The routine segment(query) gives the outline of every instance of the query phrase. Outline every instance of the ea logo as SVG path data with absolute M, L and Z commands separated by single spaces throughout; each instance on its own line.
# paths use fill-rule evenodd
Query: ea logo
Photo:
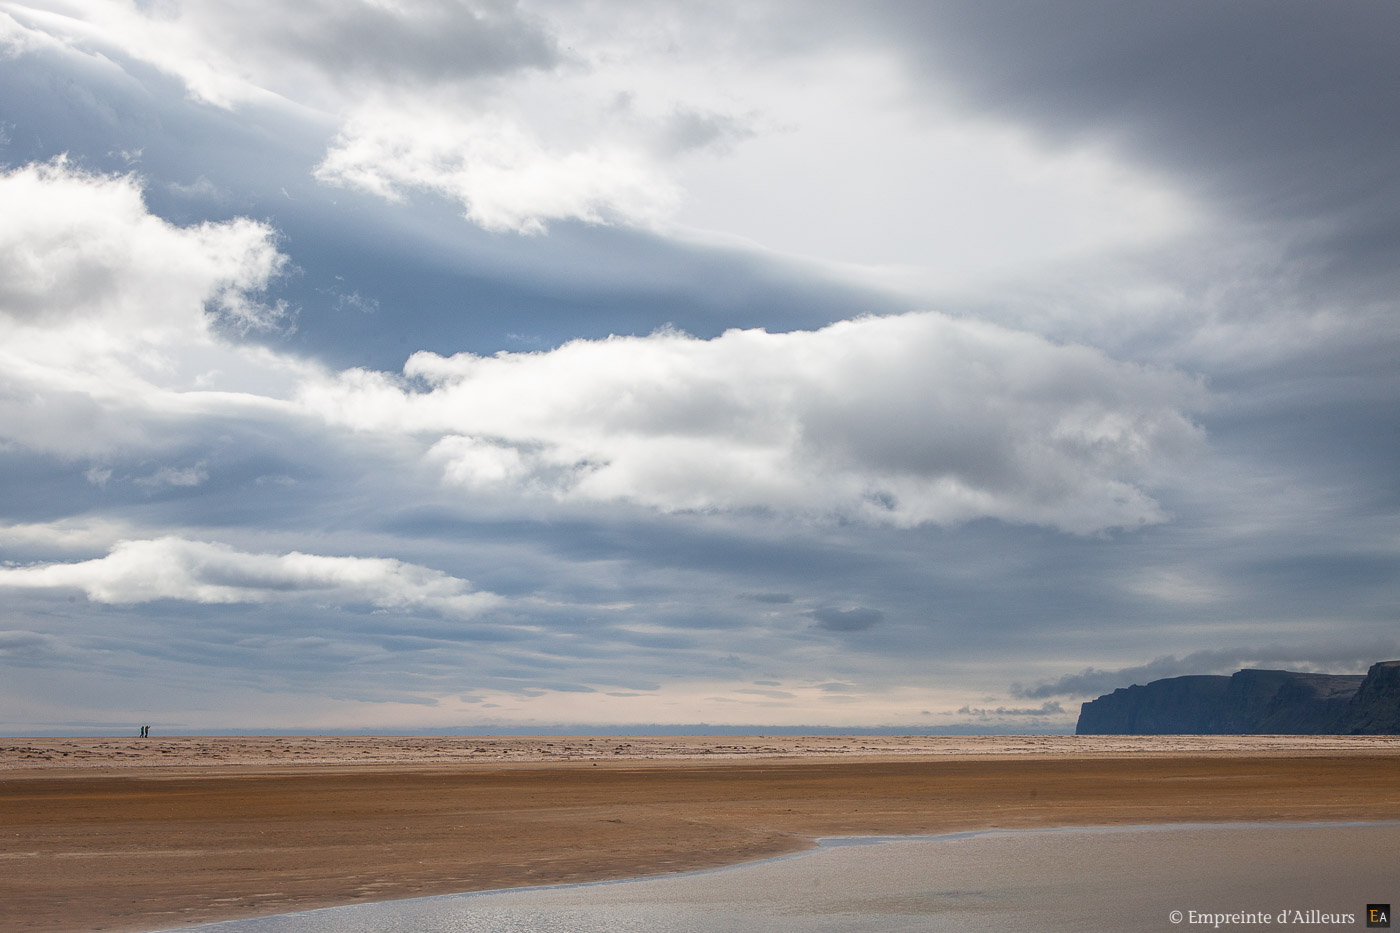
M 1367 904 L 1366 926 L 1373 928 L 1390 928 L 1390 904 Z

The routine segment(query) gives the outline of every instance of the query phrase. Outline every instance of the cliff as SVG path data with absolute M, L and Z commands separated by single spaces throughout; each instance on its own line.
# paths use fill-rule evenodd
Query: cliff
M 1343 731 L 1353 734 L 1400 734 L 1400 661 L 1388 661 L 1373 665 L 1351 702 L 1349 728 Z
M 1366 675 L 1330 675 L 1271 670 L 1241 670 L 1232 675 L 1200 675 L 1171 678 L 1120 689 L 1083 704 L 1076 734 L 1400 734 L 1400 660 L 1375 663 Z

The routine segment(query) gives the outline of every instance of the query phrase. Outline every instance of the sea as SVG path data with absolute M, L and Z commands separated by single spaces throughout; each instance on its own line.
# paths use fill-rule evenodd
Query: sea
M 1279 824 L 1187 824 L 970 832 L 934 836 L 833 838 L 806 852 L 714 870 L 624 881 L 514 889 L 371 903 L 181 928 L 204 933 L 735 933 L 825 933 L 829 931 L 1000 933 L 1008 931 L 1330 930 L 1365 929 L 1374 907 L 1400 905 L 1400 822 Z

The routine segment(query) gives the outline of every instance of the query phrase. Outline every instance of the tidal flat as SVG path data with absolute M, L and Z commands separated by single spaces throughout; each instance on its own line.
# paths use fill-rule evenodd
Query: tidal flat
M 814 851 L 730 868 L 664 878 L 446 896 L 336 908 L 190 928 L 187 933 L 679 933 L 726 933 L 737 930 L 801 933 L 829 931 L 991 933 L 1007 930 L 1049 931 L 1191 929 L 1332 929 L 1360 927 L 1367 903 L 1396 902 L 1400 887 L 1393 868 L 1400 855 L 1400 823 L 1306 824 L 1209 824 L 980 832 L 931 837 L 830 839 Z
M 359 737 L 0 739 L 0 896 L 8 929 L 146 931 L 323 908 L 455 893 L 657 876 L 717 868 L 813 849 L 820 837 L 946 834 L 969 831 L 1179 823 L 1400 821 L 1400 737 L 1218 737 L 930 736 L 433 738 Z

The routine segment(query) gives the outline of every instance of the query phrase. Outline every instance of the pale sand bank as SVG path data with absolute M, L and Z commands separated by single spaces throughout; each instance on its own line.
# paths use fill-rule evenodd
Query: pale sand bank
M 588 761 L 724 761 L 758 759 L 912 758 L 996 755 L 1057 756 L 1280 754 L 1284 755 L 1400 751 L 1400 736 L 1051 736 L 802 736 L 448 737 L 302 736 L 282 737 L 154 737 L 0 738 L 0 772 L 61 768 L 105 768 L 247 766 L 423 765 Z

